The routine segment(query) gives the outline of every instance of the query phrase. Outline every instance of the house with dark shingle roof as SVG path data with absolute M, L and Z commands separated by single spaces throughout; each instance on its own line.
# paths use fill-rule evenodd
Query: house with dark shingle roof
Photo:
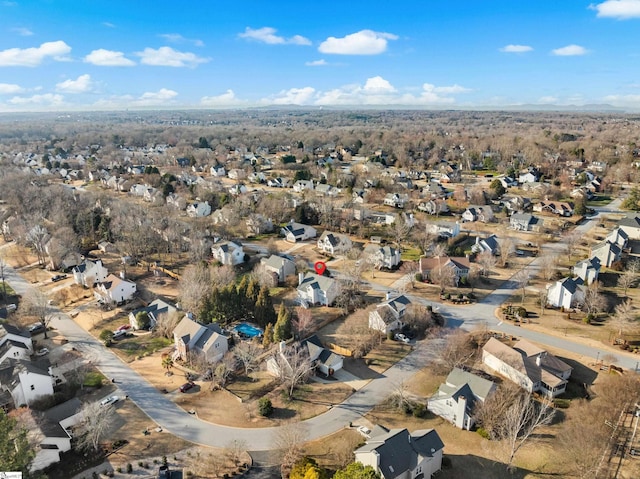
M 133 297 L 137 290 L 136 283 L 134 283 L 118 277 L 110 273 L 105 280 L 97 284 L 94 291 L 95 298 L 100 302 L 106 304 L 120 304 L 133 298 Z
M 277 277 L 275 284 L 284 283 L 287 276 L 295 275 L 296 268 L 295 263 L 290 259 L 273 254 L 267 258 L 262 258 L 261 263 L 265 269 Z
M 313 305 L 318 304 L 326 306 L 331 306 L 339 293 L 339 287 L 337 281 L 329 277 L 312 273 L 299 273 L 299 284 L 297 288 L 297 294 L 299 299 L 309 304 Z
M 555 397 L 565 392 L 567 383 L 572 371 L 571 367 L 555 356 L 525 340 L 518 341 L 512 348 L 494 338 L 490 338 L 483 347 L 482 359 L 484 364 L 497 373 L 505 377 L 531 393 L 537 392 L 550 397 Z
M 369 328 L 380 331 L 386 335 L 391 331 L 400 330 L 404 325 L 403 319 L 407 309 L 411 302 L 408 297 L 404 295 L 400 295 L 393 298 L 389 298 L 384 302 L 377 305 L 376 309 L 369 314 Z
M 573 274 L 578 278 L 582 280 L 583 284 L 589 285 L 598 279 L 599 272 L 601 267 L 599 259 L 597 257 L 593 257 L 579 261 L 573 267 Z
M 606 240 L 591 247 L 591 252 L 590 257 L 592 258 L 596 257 L 604 267 L 610 267 L 615 262 L 621 260 L 622 251 L 621 247 L 614 243 L 608 240 Z
M 423 277 L 423 278 L 427 278 L 432 272 L 437 274 L 443 269 L 448 269 L 452 270 L 454 280 L 457 285 L 461 278 L 469 276 L 470 266 L 470 262 L 468 258 L 464 257 L 455 257 L 441 256 L 439 257 L 434 257 L 420 258 L 419 265 L 419 270 Z
M 481 404 L 495 391 L 496 386 L 494 382 L 458 368 L 454 368 L 447 377 L 445 383 L 441 384 L 436 394 L 429 399 L 427 406 L 428 410 L 450 422 L 457 427 L 461 429 L 471 430 L 474 424 L 473 412 L 476 405 Z
M 317 233 L 315 228 L 299 223 L 291 222 L 285 226 L 281 229 L 281 233 L 285 238 L 286 241 L 293 243 L 300 241 L 303 241 L 308 239 L 315 238 Z
M 140 312 L 147 312 L 149 319 L 149 329 L 153 329 L 161 317 L 172 314 L 177 312 L 177 308 L 158 298 L 151 302 L 146 307 L 140 308 L 130 312 L 128 317 L 131 327 L 136 330 L 140 329 L 136 317 Z
M 317 247 L 323 252 L 331 255 L 338 254 L 344 254 L 352 248 L 352 241 L 348 236 L 341 234 L 328 231 L 324 231 L 317 242 Z
M 584 300 L 585 293 L 581 278 L 577 280 L 570 277 L 567 277 L 554 283 L 547 288 L 547 304 L 548 304 L 554 307 L 564 307 L 565 309 L 569 309 Z
M 632 213 L 618 221 L 618 227 L 624 231 L 628 235 L 628 239 L 633 240 L 640 240 L 640 216 L 636 213 Z
M 389 430 L 381 426 L 376 426 L 365 445 L 355 450 L 355 460 L 366 466 L 371 466 L 384 479 L 430 478 L 441 469 L 444 444 L 435 429 L 419 430 L 410 433 L 406 428 Z
M 223 333 L 222 329 L 215 323 L 211 323 L 204 325 L 195 321 L 191 315 L 187 314 L 175 328 L 173 332 L 175 348 L 173 359 L 178 359 L 187 360 L 190 353 L 198 353 L 204 355 L 207 361 L 211 363 L 219 361 L 228 350 L 228 339 Z
M 37 365 L 28 361 L 8 359 L 0 367 L 0 389 L 7 391 L 11 394 L 13 401 L 15 407 L 20 407 L 24 405 L 29 406 L 36 400 L 44 396 L 53 395 L 53 380 L 48 371 L 43 369 Z
M 342 369 L 344 358 L 340 355 L 333 352 L 323 346 L 317 335 L 313 335 L 300 343 L 308 349 L 310 359 L 314 365 L 314 367 L 326 376 L 331 376 L 338 370 Z

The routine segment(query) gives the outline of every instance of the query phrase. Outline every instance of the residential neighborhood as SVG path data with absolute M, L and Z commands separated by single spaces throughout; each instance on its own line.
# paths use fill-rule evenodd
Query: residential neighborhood
M 598 131 L 594 118 L 525 115 L 529 143 L 530 150 L 500 152 L 416 112 L 436 133 L 414 131 L 407 112 L 393 117 L 432 147 L 404 150 L 354 127 L 361 144 L 344 133 L 314 142 L 293 114 L 283 113 L 293 127 L 273 126 L 282 136 L 222 135 L 228 127 L 196 119 L 194 125 L 159 121 L 159 127 L 193 136 L 189 143 L 139 127 L 145 143 L 94 132 L 90 143 L 82 136 L 0 142 L 0 162 L 7 173 L 0 177 L 0 416 L 29 434 L 33 451 L 25 468 L 55 477 L 82 474 L 159 474 L 169 469 L 184 471 L 185 477 L 239 476 L 259 469 L 275 448 L 273 436 L 299 426 L 307 431 L 268 477 L 298 477 L 296 471 L 318 467 L 335 474 L 358 467 L 389 479 L 423 477 L 473 477 L 479 462 L 490 477 L 505 477 L 514 470 L 524 478 L 534 470 L 569 478 L 577 467 L 625 470 L 626 477 L 635 477 L 640 438 L 632 435 L 640 388 L 637 378 L 640 335 L 637 310 L 640 258 L 638 171 L 626 141 L 616 162 L 602 161 L 602 151 L 583 140 L 581 156 L 560 141 L 562 131 Z M 588 429 L 598 443 L 581 446 L 606 456 L 602 466 L 570 454 L 575 430 L 608 421 L 617 432 Z M 224 120 L 259 132 L 262 123 L 233 112 Z M 537 419 L 508 432 L 509 420 L 521 412 Z M 557 140 L 532 126 L 543 117 L 559 135 Z M 487 142 L 491 132 L 484 124 L 474 126 Z M 188 448 L 201 447 L 199 462 Z M 258 111 L 256 118 L 267 121 L 270 113 Z M 316 112 L 318 120 L 328 121 L 329 113 Z M 122 128 L 105 120 L 114 133 Z M 523 441 L 516 448 L 508 437 Z

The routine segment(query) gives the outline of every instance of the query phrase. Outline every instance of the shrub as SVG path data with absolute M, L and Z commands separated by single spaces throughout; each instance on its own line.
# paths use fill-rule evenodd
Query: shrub
M 258 411 L 261 416 L 265 417 L 269 417 L 273 412 L 273 406 L 271 400 L 268 398 L 264 397 L 259 399 L 258 404 Z
M 417 404 L 414 404 L 412 413 L 414 417 L 419 418 L 423 418 L 426 414 L 426 409 L 424 404 L 420 403 L 415 403 Z
M 404 403 L 403 405 L 403 409 L 404 413 L 408 415 L 412 413 L 413 409 L 412 405 L 409 403 Z
M 562 409 L 566 409 L 570 407 L 571 401 L 568 399 L 564 399 L 554 398 L 553 403 L 554 407 Z
M 472 292 L 471 292 L 467 294 L 467 298 L 471 300 L 474 300 L 476 297 L 474 293 Z
M 131 472 L 132 474 L 133 468 L 133 467 L 131 463 L 128 463 L 126 467 L 126 472 L 130 474 Z
M 521 306 L 517 308 L 517 315 L 521 318 L 526 318 L 527 316 L 527 309 Z
M 393 331 L 389 331 L 387 334 L 387 339 L 389 340 L 393 340 L 394 336 L 394 332 Z
M 583 323 L 587 324 L 591 324 L 591 320 L 590 316 L 592 315 L 588 315 L 583 318 Z
M 458 293 L 457 295 L 457 299 L 460 300 L 464 299 L 463 298 L 463 294 L 462 293 Z
M 139 461 L 138 464 L 139 467 L 143 467 L 143 464 L 145 464 L 141 461 Z
M 116 468 L 116 470 L 118 473 L 122 473 L 122 466 L 121 468 L 120 466 Z
M 451 294 L 449 293 L 445 293 L 444 295 L 444 299 L 446 300 L 450 300 L 451 298 Z
M 490 434 L 483 428 L 481 427 L 476 430 L 477 434 L 486 439 L 490 439 Z
M 433 307 L 432 305 L 428 305 L 427 304 L 426 309 L 428 312 L 432 312 L 433 311 Z
M 415 279 L 417 282 L 421 282 L 423 281 L 423 277 L 422 273 L 416 273 L 415 275 Z
M 162 464 L 163 466 L 167 466 L 168 465 L 168 461 L 166 456 L 162 456 Z

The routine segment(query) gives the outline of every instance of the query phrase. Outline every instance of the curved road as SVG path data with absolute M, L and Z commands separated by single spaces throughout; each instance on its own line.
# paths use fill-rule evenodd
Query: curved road
M 182 410 L 165 395 L 161 393 L 136 372 L 132 370 L 111 351 L 77 324 L 66 314 L 58 311 L 51 325 L 55 328 L 96 364 L 107 377 L 115 378 L 118 386 L 144 412 L 158 424 L 171 433 L 186 440 L 207 446 L 224 447 L 233 439 L 246 441 L 251 451 L 273 450 L 278 427 L 262 428 L 237 428 L 208 423 Z M 434 353 L 431 341 L 420 341 L 410 354 L 386 371 L 382 376 L 371 381 L 341 404 L 329 406 L 327 412 L 301 423 L 306 430 L 308 439 L 323 437 L 341 429 L 350 422 L 355 422 L 377 404 L 387 398 L 397 385 L 411 377 L 428 362 L 430 354 Z M 495 309 L 514 293 L 517 287 L 514 281 L 506 281 L 503 286 L 472 307 L 440 305 L 440 310 L 451 326 L 459 326 L 469 329 L 482 325 L 546 345 L 594 358 L 599 354 L 598 350 L 566 338 L 558 337 L 499 322 L 495 316 Z M 18 294 L 26 295 L 33 287 L 13 269 L 8 266 L 5 270 L 5 278 Z M 619 365 L 630 370 L 638 369 L 636 359 L 623 354 L 615 354 Z M 579 231 L 585 232 L 595 225 L 595 216 L 578 227 Z M 560 243 L 548 244 L 546 250 L 558 250 L 565 246 Z M 529 267 L 532 272 L 538 265 L 540 258 L 536 258 Z M 411 297 L 416 301 L 432 304 L 419 297 Z M 372 284 L 377 289 L 383 288 Z

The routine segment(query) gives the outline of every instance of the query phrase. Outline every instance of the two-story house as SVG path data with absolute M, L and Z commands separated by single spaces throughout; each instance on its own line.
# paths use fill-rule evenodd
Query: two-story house
M 292 221 L 281 229 L 281 233 L 285 238 L 286 241 L 293 243 L 310 239 L 315 238 L 317 233 L 315 228 L 305 224 L 297 223 Z
M 204 202 L 200 202 L 189 204 L 186 209 L 187 215 L 191 217 L 204 217 L 210 215 L 212 210 L 210 204 L 209 206 L 208 200 Z
M 420 258 L 419 266 L 419 270 L 423 277 L 424 278 L 430 278 L 432 274 L 440 274 L 442 269 L 446 268 L 452 270 L 452 277 L 455 284 L 457 285 L 462 278 L 466 278 L 469 274 L 470 268 L 470 262 L 468 258 L 464 257 L 452 257 L 443 256 L 439 257 L 434 257 Z
M 374 243 L 370 243 L 365 247 L 364 252 L 368 257 L 368 260 L 378 269 L 395 269 L 401 264 L 401 251 L 398 249 L 388 245 L 382 246 Z
M 330 306 L 335 300 L 339 293 L 339 286 L 336 280 L 331 278 L 313 273 L 299 273 L 299 284 L 297 288 L 297 295 L 300 301 L 310 305 L 314 305 L 319 304 L 325 306 Z
M 104 304 L 121 304 L 132 299 L 137 290 L 136 284 L 111 274 L 110 273 L 105 280 L 97 284 L 94 291 L 95 298 L 100 302 Z
M 73 268 L 72 271 L 75 283 L 87 287 L 92 287 L 97 283 L 104 281 L 107 277 L 109 273 L 106 267 L 104 267 L 101 260 L 95 260 L 85 259 L 81 264 Z
M 351 250 L 353 246 L 351 239 L 345 235 L 328 231 L 324 231 L 317 242 L 317 246 L 320 251 L 330 255 L 340 254 L 344 254 Z
M 389 297 L 383 302 L 377 305 L 376 309 L 369 313 L 369 328 L 382 332 L 385 335 L 392 331 L 400 330 L 404 325 L 403 319 L 408 308 L 411 303 L 408 297 L 404 295 L 393 297 Z
M 215 323 L 211 323 L 204 325 L 195 321 L 191 315 L 187 314 L 174 329 L 173 333 L 175 349 L 173 359 L 187 360 L 190 353 L 202 354 L 208 362 L 212 363 L 220 360 L 228 350 L 228 339 L 224 334 L 221 328 Z
M 290 259 L 273 254 L 267 258 L 262 258 L 261 263 L 265 269 L 275 275 L 275 284 L 283 283 L 288 276 L 295 274 L 296 268 L 295 263 Z
M 406 428 L 390 430 L 381 426 L 375 426 L 372 431 L 365 445 L 355 450 L 355 460 L 366 466 L 370 466 L 384 479 L 406 479 L 429 478 L 441 470 L 444 445 L 440 437 L 434 429 L 422 430 L 417 430 L 411 433 Z
M 221 264 L 235 266 L 243 263 L 245 255 L 242 245 L 232 241 L 221 241 L 214 244 L 211 248 L 213 258 L 221 263 Z
M 153 301 L 146 306 L 130 312 L 128 317 L 131 327 L 135 330 L 141 329 L 136 318 L 139 313 L 146 312 L 149 319 L 149 329 L 153 329 L 162 317 L 177 313 L 177 308 L 159 298 Z

